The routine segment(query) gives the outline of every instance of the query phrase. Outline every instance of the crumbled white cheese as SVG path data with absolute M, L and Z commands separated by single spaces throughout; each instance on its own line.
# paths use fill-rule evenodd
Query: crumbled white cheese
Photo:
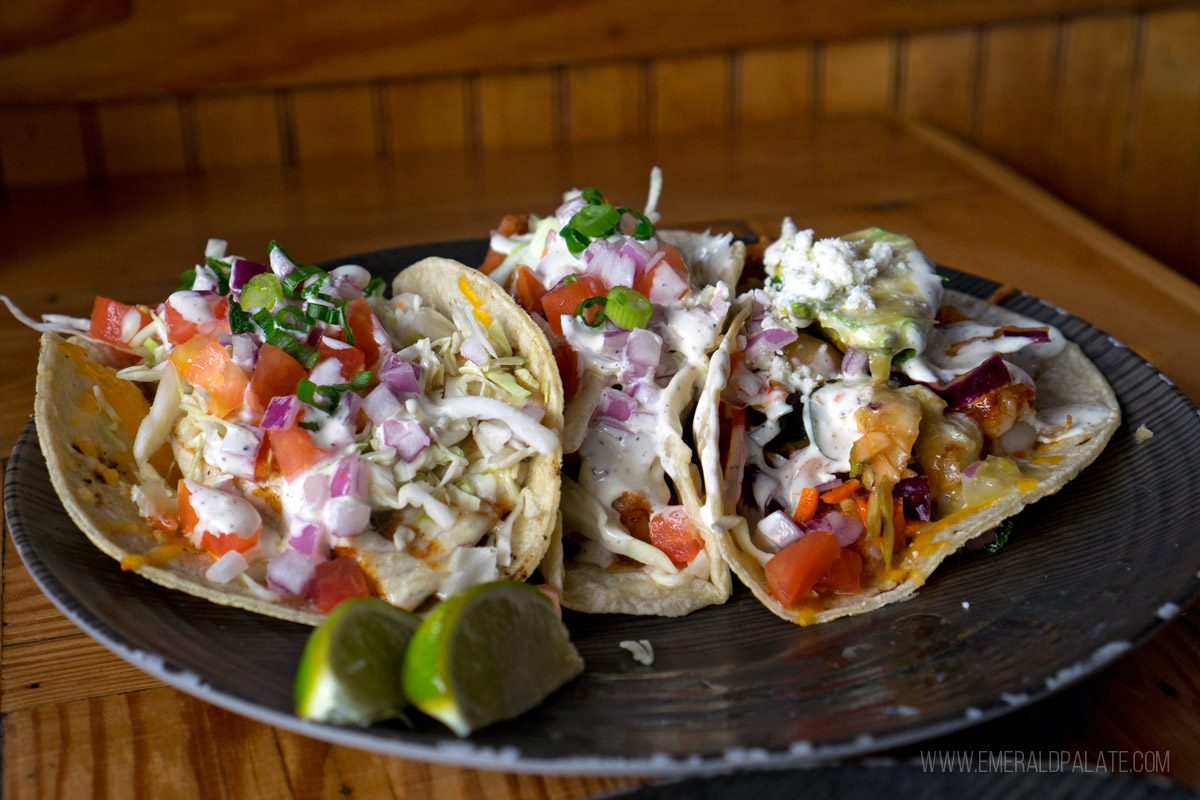
M 774 305 L 789 308 L 794 304 L 824 303 L 839 295 L 844 296 L 847 307 L 857 309 L 873 309 L 874 303 L 869 293 L 869 283 L 880 273 L 876 259 L 870 256 L 859 260 L 853 244 L 842 239 L 832 238 L 813 241 L 813 230 L 798 230 L 790 218 L 785 218 L 780 238 L 771 244 L 764 253 L 764 265 L 771 276 L 779 278 L 783 285 L 767 289 L 778 294 Z M 885 254 L 884 250 L 872 247 L 871 253 Z M 892 249 L 888 246 L 886 253 L 889 257 Z
M 644 639 L 640 640 L 627 640 L 619 642 L 619 647 L 630 652 L 634 660 L 641 664 L 648 665 L 653 664 L 654 658 L 653 648 L 649 640 Z
M 1147 426 L 1143 424 L 1135 431 L 1134 436 L 1135 443 L 1142 443 L 1152 438 L 1154 434 Z

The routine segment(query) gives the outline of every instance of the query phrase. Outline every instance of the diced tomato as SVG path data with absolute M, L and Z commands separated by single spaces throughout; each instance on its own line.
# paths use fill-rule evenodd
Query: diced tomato
M 208 394 L 208 412 L 214 416 L 223 417 L 242 404 L 249 379 L 242 368 L 233 362 L 225 348 L 217 342 L 211 342 L 197 354 L 193 362 L 184 372 L 184 376 L 196 386 L 205 389 Z
M 524 234 L 529 232 L 528 219 L 528 215 L 523 215 L 506 214 L 501 220 L 496 231 L 504 236 L 509 237 Z
M 563 386 L 564 400 L 568 401 L 576 395 L 580 382 L 580 374 L 578 356 L 570 345 L 563 341 L 554 346 L 553 352 Z
M 687 295 L 690 290 L 689 283 L 689 272 L 679 251 L 671 244 L 664 244 L 659 248 L 663 256 L 650 267 L 635 279 L 633 288 L 657 304 L 681 298 Z
M 595 296 L 605 297 L 609 293 L 601 279 L 592 275 L 581 275 L 577 281 L 563 284 L 545 294 L 541 299 L 541 305 L 547 321 L 554 333 L 562 335 L 561 315 L 572 315 L 582 301 Z
M 96 296 L 94 303 L 89 330 L 90 337 L 118 345 L 128 345 L 130 337 L 150 321 L 150 314 L 146 309 L 128 305 L 100 296 Z M 130 336 L 125 336 L 127 319 L 137 319 L 136 329 L 130 324 Z
M 839 556 L 842 549 L 832 531 L 817 531 L 810 532 L 775 555 L 766 563 L 765 570 L 768 586 L 773 596 L 786 608 L 792 608 L 798 599 L 807 594 L 828 571 Z
M 477 269 L 482 273 L 489 276 L 505 259 L 505 254 L 489 248 L 484 260 Z
M 243 553 L 257 545 L 261 526 L 250 537 L 244 537 L 236 533 L 214 533 L 206 530 L 202 535 L 201 546 L 213 555 L 219 557 L 232 549 Z M 191 534 L 200 522 L 198 515 L 191 505 L 190 499 L 191 495 L 185 479 L 179 479 L 178 486 L 179 518 L 183 534 Z
M 307 377 L 307 373 L 302 365 L 284 351 L 269 344 L 265 344 L 260 348 L 254 371 L 250 379 L 246 400 L 251 411 L 256 418 L 261 417 L 273 397 L 286 396 L 295 394 L 299 381 Z
M 347 321 L 354 338 L 354 346 L 363 352 L 366 369 L 374 369 L 380 360 L 382 351 L 381 343 L 387 342 L 387 336 L 365 298 L 356 298 L 348 303 L 346 310 Z
M 668 506 L 654 513 L 650 520 L 650 538 L 653 545 L 664 552 L 674 563 L 690 563 L 704 548 L 704 543 L 693 525 L 685 507 L 681 506 Z
M 370 595 L 365 575 L 355 561 L 350 558 L 337 558 L 316 564 L 314 579 L 309 590 L 310 598 L 320 611 L 329 612 L 344 600 L 356 597 L 366 597 Z
M 514 287 L 514 296 L 518 303 L 529 313 L 539 313 L 542 309 L 542 299 L 547 290 L 530 269 L 519 264 L 516 268 L 516 277 Z
M 180 374 L 184 374 L 190 368 L 197 357 L 208 345 L 216 341 L 215 337 L 202 334 L 198 334 L 189 340 L 172 348 L 168 356 Z
M 283 476 L 290 478 L 320 463 L 330 456 L 329 452 L 313 444 L 309 431 L 298 427 L 286 430 L 271 430 L 267 432 L 271 450 Z
M 228 323 L 228 297 L 200 296 L 192 292 L 178 292 L 168 297 L 165 307 L 165 317 L 168 340 L 173 345 L 185 343 L 197 335 L 202 334 L 214 338 L 221 332 L 228 333 L 232 332 Z M 208 305 L 207 312 L 195 313 L 201 306 L 196 309 L 188 309 L 188 315 L 176 308 L 179 303 L 193 304 L 198 298 Z
M 848 548 L 843 548 L 827 573 L 816 584 L 816 589 L 830 591 L 836 594 L 855 594 L 860 590 L 863 560 L 857 552 Z
M 316 348 L 323 357 L 332 357 L 341 362 L 341 376 L 348 384 L 357 372 L 364 370 L 365 358 L 363 351 L 355 346 L 347 345 L 337 340 L 332 340 L 328 337 L 323 337 Z

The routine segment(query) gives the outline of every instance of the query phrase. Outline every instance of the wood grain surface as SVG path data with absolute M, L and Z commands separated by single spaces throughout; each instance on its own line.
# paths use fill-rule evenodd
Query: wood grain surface
M 614 196 L 641 198 L 652 163 L 665 168 L 664 223 L 683 226 L 726 225 L 774 236 L 785 213 L 826 235 L 876 224 L 910 233 L 938 261 L 1031 291 L 1100 326 L 1157 365 L 1193 398 L 1200 398 L 1200 373 L 1191 350 L 1200 332 L 1200 288 L 968 145 L 933 128 L 867 117 L 827 120 L 798 119 L 775 125 L 743 124 L 735 131 L 534 148 L 503 154 L 450 152 L 403 160 L 360 159 L 282 167 L 230 167 L 209 172 L 12 190 L 0 197 L 0 285 L 26 312 L 86 314 L 96 292 L 128 301 L 157 301 L 175 286 L 175 274 L 193 264 L 207 236 L 220 235 L 238 252 L 257 254 L 274 237 L 312 261 L 404 243 L 484 235 L 504 212 L 549 209 L 565 187 L 596 184 Z M 4 797 L 432 797 L 476 800 L 495 797 L 579 798 L 637 783 L 632 779 L 514 775 L 428 765 L 328 745 L 240 718 L 165 686 L 117 658 L 73 627 L 36 588 L 5 536 L 0 577 L 0 701 Z M 1158 637 L 1086 682 L 1000 720 L 894 754 L 905 758 L 925 749 L 1065 750 L 1093 757 L 1113 750 L 1169 752 L 1169 776 L 1200 785 L 1200 683 L 1195 668 L 1200 639 L 1193 611 L 1187 611 Z M 37 336 L 3 314 L 0 324 L 0 449 L 7 453 L 30 413 Z M 617 73 L 584 80 L 626 80 Z

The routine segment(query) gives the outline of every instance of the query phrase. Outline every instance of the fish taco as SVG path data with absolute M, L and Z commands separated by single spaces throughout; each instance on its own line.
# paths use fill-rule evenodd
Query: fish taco
M 661 230 L 655 225 L 662 173 L 654 169 L 647 204 L 641 212 L 612 204 L 595 188 L 567 191 L 561 206 L 550 216 L 507 216 L 492 236 L 490 252 L 480 269 L 509 290 L 550 338 L 566 396 L 561 532 L 542 570 L 562 591 L 563 606 L 585 612 L 677 616 L 727 600 L 733 581 L 701 512 L 696 460 L 690 439 L 691 415 L 707 372 L 709 355 L 719 342 L 744 260 L 744 246 L 730 235 Z
M 695 421 L 710 515 L 724 560 L 777 616 L 804 625 L 874 609 L 912 595 L 944 559 L 1040 498 L 1053 494 L 1097 457 L 1120 422 L 1120 407 L 1099 370 L 1055 328 L 974 297 L 944 289 L 933 265 L 911 239 L 876 228 L 821 241 L 785 220 L 782 236 L 764 251 L 764 285 L 738 297 L 740 313 L 714 354 Z
M 69 515 L 88 538 L 125 568 L 160 584 L 225 605 L 314 625 L 341 599 L 374 594 L 410 611 L 479 582 L 529 578 L 549 547 L 557 516 L 563 400 L 554 360 L 543 334 L 496 284 L 455 262 L 430 258 L 402 272 L 385 298 L 384 283 L 354 264 L 327 270 L 297 262 L 273 242 L 267 265 L 225 254 L 225 243 L 212 240 L 203 263 L 183 275 L 184 287 L 153 308 L 97 298 L 91 318 L 22 319 L 44 332 L 37 375 L 36 424 L 50 477 Z

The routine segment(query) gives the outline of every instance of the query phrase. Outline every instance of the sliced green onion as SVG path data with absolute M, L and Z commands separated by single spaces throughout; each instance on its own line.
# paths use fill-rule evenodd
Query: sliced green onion
M 180 286 L 180 290 L 190 290 L 194 284 L 196 273 L 196 269 L 189 269 L 179 273 Z
M 327 274 L 317 268 L 312 269 L 317 270 L 311 274 L 321 273 L 324 277 L 320 280 L 315 281 L 308 286 L 304 288 L 300 294 L 304 297 L 310 299 L 317 299 L 326 298 L 331 301 L 335 299 L 326 295 L 322 291 L 329 283 Z
M 635 229 L 632 235 L 635 239 L 644 241 L 654 236 L 656 232 L 653 223 L 643 214 L 628 207 L 620 207 L 616 209 L 622 215 L 627 213 L 633 216 L 637 222 Z
M 369 370 L 363 370 L 356 373 L 352 378 L 349 385 L 351 390 L 359 390 L 368 388 L 372 379 L 372 372 Z
M 314 402 L 317 385 L 306 377 L 298 382 L 296 393 L 300 400 L 309 404 L 313 404 Z
M 297 331 L 303 333 L 308 333 L 313 328 L 313 321 L 307 317 L 299 307 L 289 305 L 284 307 L 276 314 L 275 318 L 278 326 L 290 330 Z
M 268 338 L 272 332 L 276 330 L 275 322 L 269 311 L 264 308 L 254 312 L 251 316 L 251 320 L 255 322 L 262 331 L 264 338 Z
M 262 308 L 271 311 L 284 298 L 283 291 L 277 278 L 271 273 L 261 273 L 251 277 L 242 288 L 240 298 L 243 309 Z
M 267 335 L 267 343 L 280 349 L 292 356 L 306 369 L 312 369 L 321 355 L 318 352 L 307 347 L 282 330 L 273 327 Z
M 628 287 L 620 286 L 615 286 L 610 289 L 604 309 L 606 316 L 615 324 L 627 330 L 645 327 L 653 311 L 653 305 L 644 295 Z
M 605 196 L 601 191 L 593 187 L 587 187 L 582 190 L 581 195 L 586 202 L 590 204 L 601 204 L 605 203 Z
M 593 296 L 581 301 L 574 310 L 573 315 L 579 318 L 589 327 L 598 328 L 603 324 L 605 317 L 607 298 L 600 296 Z M 590 320 L 589 316 L 594 317 L 594 321 Z
M 571 219 L 569 225 L 581 234 L 594 238 L 608 236 L 619 222 L 621 214 L 618 210 L 606 203 L 583 206 Z
M 343 330 L 347 343 L 353 346 L 355 345 L 355 337 L 350 322 L 348 312 L 348 300 L 342 302 L 340 309 L 343 322 Z
M 568 249 L 572 255 L 577 255 L 583 251 L 589 244 L 590 239 L 569 224 L 560 230 L 560 234 L 566 242 Z
M 341 323 L 341 312 L 339 308 L 334 307 L 320 303 L 310 302 L 305 307 L 305 314 L 313 319 L 336 325 Z
M 566 276 L 563 280 L 564 285 L 571 285 L 579 282 L 579 277 L 575 274 L 571 274 Z
M 320 423 L 316 421 L 312 421 L 308 422 L 301 422 L 297 423 L 299 427 L 310 431 L 315 432 L 319 431 L 321 427 Z
M 376 277 L 371 279 L 363 290 L 365 295 L 369 297 L 377 293 L 382 294 L 383 289 L 386 287 L 386 283 L 383 278 Z
M 228 295 L 230 290 L 229 283 L 229 271 L 232 267 L 224 262 L 208 256 L 205 261 L 207 266 L 212 270 L 218 281 L 218 294 L 223 296 Z
M 237 302 L 230 302 L 229 307 L 229 323 L 233 334 L 253 333 L 253 328 L 251 318 Z

